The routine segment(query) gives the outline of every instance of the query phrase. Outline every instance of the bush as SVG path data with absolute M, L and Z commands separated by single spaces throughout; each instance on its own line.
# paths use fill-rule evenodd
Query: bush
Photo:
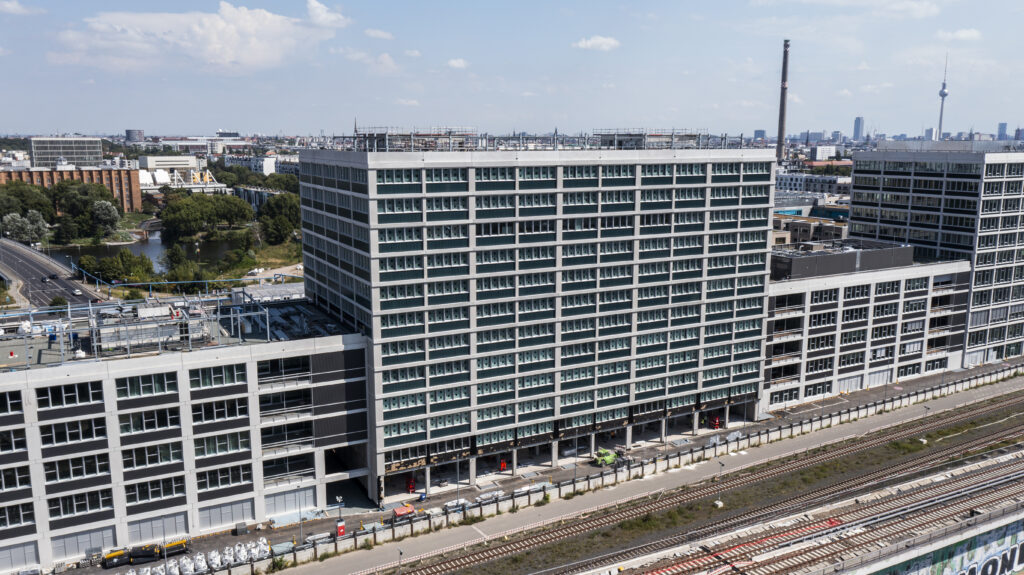
M 550 501 L 550 494 L 546 493 L 545 493 L 543 497 L 541 499 L 534 503 L 534 506 L 542 506 L 548 504 Z
M 64 297 L 60 296 L 55 296 L 50 300 L 49 305 L 51 307 L 60 307 L 67 306 L 68 302 Z
M 267 569 L 267 573 L 271 573 L 283 570 L 290 566 L 290 562 L 282 557 L 274 557 L 271 561 Z
M 360 546 L 361 549 L 368 550 L 372 550 L 374 546 L 374 545 L 371 539 L 367 538 L 363 542 Z

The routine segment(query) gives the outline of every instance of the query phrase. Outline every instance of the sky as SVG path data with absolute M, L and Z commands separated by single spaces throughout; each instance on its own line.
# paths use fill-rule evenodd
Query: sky
M 218 129 L 274 135 L 349 134 L 354 126 L 430 127 L 459 125 L 497 134 L 516 131 L 576 133 L 604 128 L 704 129 L 710 132 L 751 135 L 756 128 L 776 133 L 783 38 L 792 40 L 787 132 L 837 130 L 851 135 L 855 116 L 865 116 L 867 131 L 915 136 L 936 125 L 945 54 L 949 54 L 949 85 L 944 130 L 995 132 L 998 121 L 1024 127 L 1019 95 L 1024 91 L 1024 52 L 1020 50 L 1019 29 L 1024 3 L 1014 0 L 739 0 L 615 2 L 599 0 L 488 2 L 470 1 L 203 0 L 0 0 L 0 107 L 0 134 L 121 133 L 127 128 L 144 129 L 148 135 L 211 135 Z

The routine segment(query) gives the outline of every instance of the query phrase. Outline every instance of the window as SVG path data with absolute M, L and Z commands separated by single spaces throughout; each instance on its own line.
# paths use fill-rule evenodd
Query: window
M 101 381 L 79 383 L 36 389 L 38 409 L 43 409 L 64 407 L 88 403 L 99 402 L 103 401 L 102 388 Z
M 557 168 L 554 166 L 539 166 L 535 167 L 523 167 L 519 168 L 519 180 L 547 180 L 556 178 L 556 172 Z
M 205 471 L 198 471 L 196 474 L 196 483 L 198 491 L 205 491 L 234 485 L 252 483 L 252 477 L 251 466 L 247 464 Z
M 888 324 L 890 325 L 877 326 L 872 329 L 872 339 L 878 339 L 896 337 L 896 324 Z
M 213 367 L 189 370 L 190 388 L 195 389 L 234 384 L 244 384 L 247 380 L 245 364 L 236 364 L 232 365 L 218 366 Z
M 27 465 L 22 467 L 10 468 L 0 470 L 0 492 L 13 490 L 31 486 L 30 479 L 30 469 Z
M 113 509 L 112 490 L 108 489 L 81 493 L 48 499 L 49 518 L 54 519 L 109 509 Z
M 870 285 L 861 285 L 859 286 L 849 286 L 844 289 L 844 299 L 856 299 L 869 297 L 870 293 Z
M 808 361 L 806 365 L 806 373 L 815 373 L 833 370 L 833 358 L 827 357 Z
M 134 469 L 182 461 L 182 443 L 174 442 L 122 450 L 123 469 Z
M 5 414 L 18 413 L 22 411 L 21 391 L 10 391 L 8 392 L 0 392 L 0 414 Z
M 927 309 L 927 298 L 921 298 L 923 299 L 910 300 L 904 301 L 904 313 L 908 313 L 924 311 Z
M 467 170 L 464 168 L 437 168 L 426 170 L 426 182 L 430 183 L 453 182 L 460 182 L 467 181 Z
M 851 322 L 860 321 L 868 319 L 868 308 L 866 307 L 848 308 L 843 310 L 843 322 Z
M 871 349 L 871 361 L 874 361 L 884 359 L 891 359 L 894 355 L 894 346 L 885 346 Z
M 813 291 L 811 295 L 811 303 L 814 304 L 829 303 L 838 301 L 838 289 L 831 289 L 829 290 L 823 290 Z
M 635 177 L 635 165 L 606 165 L 601 167 L 602 171 L 602 176 L 605 178 L 620 178 Z
M 822 349 L 829 349 L 835 346 L 835 335 L 827 335 L 823 336 L 813 337 L 808 340 L 807 349 L 811 351 Z
M 34 509 L 33 505 L 30 501 L 29 503 L 23 503 L 5 507 L 0 507 L 0 529 L 5 528 L 34 523 Z
M 864 351 L 842 354 L 839 359 L 839 367 L 841 368 L 850 366 L 863 364 L 865 355 Z
M 192 411 L 193 425 L 249 416 L 248 415 L 248 398 L 235 398 L 237 399 L 222 400 L 193 404 Z
M 881 304 L 874 307 L 873 317 L 885 317 L 897 315 L 899 307 L 898 303 L 893 303 Z
M 836 325 L 836 312 L 825 312 L 811 315 L 809 319 L 809 327 L 819 327 L 832 325 Z
M 39 426 L 43 446 L 59 445 L 102 438 L 106 438 L 105 417 L 88 420 L 80 420 Z M 0 452 L 4 451 L 3 432 L 0 432 Z M 24 444 L 24 434 L 22 430 L 22 444 Z
M 563 167 L 563 179 L 596 179 L 598 176 L 598 166 L 592 165 L 586 165 L 582 166 L 567 166 Z
M 185 480 L 183 476 L 173 477 L 138 483 L 125 486 L 126 502 L 131 504 L 168 498 L 185 494 Z
M 177 374 L 173 372 L 161 373 L 135 376 L 124 378 L 116 379 L 117 398 L 139 397 L 167 393 L 177 392 Z
M 84 456 L 57 461 L 44 462 L 44 472 L 47 483 L 66 481 L 88 477 L 109 474 L 109 459 L 107 453 Z
M 120 432 L 122 435 L 134 433 L 144 432 L 173 427 L 178 427 L 180 424 L 179 412 L 178 408 L 169 408 L 125 414 L 120 414 L 119 418 Z
M 25 430 L 22 428 L 3 431 L 0 431 L 0 453 L 5 453 L 27 449 Z
M 511 167 L 491 167 L 487 168 L 475 168 L 475 181 L 510 181 L 515 179 L 515 168 Z
M 908 342 L 904 343 L 900 345 L 900 355 L 904 355 L 916 353 L 921 352 L 923 348 L 923 341 L 919 340 L 918 341 Z
M 925 320 L 917 320 L 905 322 L 903 323 L 901 332 L 904 334 L 917 333 L 923 332 L 925 328 Z

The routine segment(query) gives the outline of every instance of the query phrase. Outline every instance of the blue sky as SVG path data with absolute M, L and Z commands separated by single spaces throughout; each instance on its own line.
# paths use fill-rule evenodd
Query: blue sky
M 1019 103 L 1024 84 L 1019 28 L 1024 6 L 1020 1 L 918 0 L 778 0 L 610 2 L 595 0 L 550 2 L 261 0 L 203 1 L 0 0 L 0 62 L 5 80 L 0 86 L 0 133 L 114 133 L 138 127 L 150 134 L 209 134 L 220 128 L 271 134 L 349 133 L 356 118 L 362 126 L 472 126 L 491 133 L 514 130 L 575 132 L 597 128 L 704 128 L 713 133 L 750 134 L 758 128 L 775 133 L 782 38 L 792 39 L 788 132 L 806 129 L 851 132 L 854 116 L 864 115 L 869 131 L 916 134 L 936 124 L 944 54 L 950 51 L 950 92 L 945 129 L 995 132 L 997 122 L 1024 125 Z

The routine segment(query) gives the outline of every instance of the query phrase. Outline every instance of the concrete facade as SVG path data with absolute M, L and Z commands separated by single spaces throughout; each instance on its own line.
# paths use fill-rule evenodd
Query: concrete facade
M 102 160 L 102 140 L 97 137 L 30 137 L 32 168 L 54 168 L 63 163 L 76 166 L 95 166 L 100 164 Z
M 635 425 L 681 417 L 694 426 L 709 413 L 727 418 L 729 409 L 752 418 L 761 366 L 773 164 L 771 150 L 584 150 L 512 152 L 369 153 L 314 150 L 301 152 L 306 295 L 333 316 L 371 336 L 374 346 L 373 422 L 379 497 L 385 496 L 385 478 L 394 476 L 398 486 L 411 473 L 464 461 L 472 483 L 477 461 L 515 463 L 518 450 L 539 447 L 557 454 L 558 442 L 615 431 L 629 435 Z

